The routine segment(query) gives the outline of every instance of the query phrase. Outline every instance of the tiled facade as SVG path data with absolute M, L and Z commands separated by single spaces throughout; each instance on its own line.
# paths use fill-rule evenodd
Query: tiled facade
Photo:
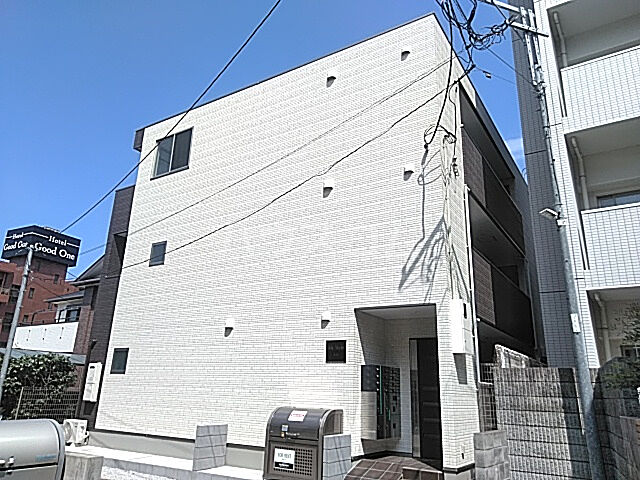
M 473 432 L 479 430 L 470 321 L 465 325 L 466 353 L 453 355 L 449 308 L 452 297 L 471 302 L 464 196 L 465 168 L 460 142 L 444 147 L 440 130 L 430 151 L 425 154 L 423 133 L 437 119 L 447 75 L 448 42 L 433 14 L 195 109 L 186 116 L 178 131 L 193 128 L 189 168 L 153 179 L 154 157 L 140 165 L 131 214 L 127 243 L 118 290 L 96 424 L 98 429 L 192 439 L 197 424 L 228 424 L 228 443 L 251 446 L 264 446 L 264 430 L 270 411 L 282 405 L 344 409 L 344 432 L 351 435 L 353 456 L 381 449 L 360 440 L 360 366 L 365 363 L 384 362 L 404 368 L 401 381 L 402 435 L 397 441 L 386 441 L 382 449 L 411 454 L 411 412 L 408 367 L 409 337 L 438 337 L 444 467 L 457 470 L 473 463 Z M 374 320 L 356 317 L 354 309 L 411 305 L 433 305 L 435 313 L 413 318 Z M 142 157 L 151 150 L 176 121 L 174 117 L 144 128 L 140 144 Z M 347 340 L 346 363 L 325 363 L 325 345 L 327 340 Z M 114 348 L 129 348 L 126 374 L 109 374 Z M 441 124 L 461 138 L 459 108 L 448 104 Z M 147 265 L 152 243 L 167 241 L 164 265 Z M 446 201 L 441 172 L 451 172 L 452 157 L 458 157 L 459 175 L 450 175 Z M 461 83 L 474 104 L 479 100 L 467 80 Z M 183 212 L 145 229 L 140 229 L 182 208 Z M 189 204 L 216 193 L 215 197 L 189 208 Z M 332 190 L 323 189 L 326 179 L 333 182 Z M 330 312 L 330 320 L 320 321 L 324 312 Z M 343 158 L 328 173 L 326 167 Z M 402 173 L 410 164 L 413 174 Z M 330 86 L 326 77 L 336 76 Z
M 595 296 L 597 292 L 627 289 L 627 301 L 639 300 L 640 273 L 638 236 L 640 203 L 600 209 L 597 204 L 597 195 L 640 189 L 640 167 L 630 159 L 640 151 L 628 132 L 638 131 L 636 124 L 640 116 L 640 11 L 637 2 L 621 1 L 613 11 L 604 3 L 587 0 L 519 0 L 512 3 L 532 9 L 537 20 L 537 28 L 551 36 L 539 36 L 539 56 L 546 83 L 546 93 L 552 149 L 564 212 L 569 220 L 567 229 L 580 309 L 580 319 L 590 365 L 596 367 L 606 360 L 601 347 L 606 323 L 596 313 Z M 546 151 L 539 101 L 531 82 L 530 68 L 523 32 L 514 30 L 512 37 L 520 106 L 524 147 L 530 191 L 530 201 L 546 353 L 549 363 L 556 366 L 572 366 L 574 358 L 559 236 L 555 224 L 537 213 L 541 210 L 554 207 L 549 156 Z M 581 173 L 580 146 L 585 154 L 586 173 Z M 619 349 L 610 355 L 621 354 Z

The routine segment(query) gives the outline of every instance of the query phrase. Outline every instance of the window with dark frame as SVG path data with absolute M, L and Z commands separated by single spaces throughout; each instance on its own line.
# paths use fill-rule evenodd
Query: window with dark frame
M 9 292 L 9 297 L 8 302 L 9 304 L 13 304 L 17 302 L 17 297 L 18 299 L 20 287 L 16 285 L 12 285 Z
M 189 158 L 192 133 L 192 129 L 189 129 L 158 141 L 156 160 L 153 177 L 161 176 L 169 173 L 187 168 L 189 163 Z
M 80 307 L 76 307 L 74 308 L 70 308 L 66 310 L 65 315 L 65 322 L 78 322 L 79 320 L 81 308 Z
M 630 358 L 635 358 L 640 359 L 640 345 L 621 345 L 621 353 L 623 357 Z
M 326 343 L 326 363 L 346 363 L 346 340 L 328 340 Z
M 29 320 L 29 316 L 28 314 L 23 316 L 23 324 L 28 324 Z
M 59 275 L 55 273 L 53 281 L 54 284 L 58 284 L 59 279 Z
M 601 208 L 623 205 L 640 202 L 640 191 L 636 190 L 637 191 L 631 191 L 602 196 L 597 196 L 598 207 Z
M 30 299 L 32 299 L 34 296 L 35 290 L 34 288 L 30 288 L 29 290 L 28 297 Z
M 167 241 L 152 243 L 149 262 L 149 266 L 163 265 L 164 264 L 166 249 Z
M 9 330 L 10 330 L 13 316 L 13 313 L 9 312 L 5 312 L 5 313 L 2 324 L 2 328 L 0 331 Z
M 110 374 L 125 374 L 126 370 L 129 348 L 115 348 L 114 350 L 111 367 Z

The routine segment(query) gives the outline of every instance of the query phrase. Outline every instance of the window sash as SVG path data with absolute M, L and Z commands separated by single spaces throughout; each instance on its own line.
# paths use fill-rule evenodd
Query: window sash
M 192 137 L 192 129 L 189 129 L 157 141 L 157 146 L 156 159 L 153 177 L 161 176 L 183 168 L 187 168 L 189 164 L 190 149 Z
M 165 260 L 166 248 L 167 242 L 166 241 L 162 242 L 153 243 L 151 247 L 151 252 L 149 262 L 149 266 L 163 265 Z
M 173 136 L 157 141 L 157 146 L 156 163 L 154 176 L 158 176 L 169 172 L 171 167 L 171 159 L 173 147 Z
M 128 360 L 128 356 L 129 348 L 115 348 L 113 354 L 111 367 L 110 374 L 125 374 Z

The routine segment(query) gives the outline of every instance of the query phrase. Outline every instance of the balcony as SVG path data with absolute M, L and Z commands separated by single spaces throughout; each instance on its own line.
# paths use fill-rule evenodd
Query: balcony
M 69 353 L 73 352 L 75 342 L 78 328 L 78 322 L 68 323 L 49 324 L 34 326 L 17 327 L 13 347 L 19 349 L 53 352 L 65 353 Z
M 500 227 L 522 251 L 525 251 L 522 218 L 520 212 L 503 184 L 487 161 L 483 157 L 479 150 L 463 129 L 463 154 L 465 169 L 465 181 L 478 202 L 486 211 L 493 221 L 497 223 Z
M 586 246 L 590 267 L 590 281 L 592 285 L 608 286 L 640 284 L 640 203 L 581 211 Z
M 597 126 L 630 119 L 640 117 L 640 84 L 638 80 L 640 76 L 640 45 L 561 69 L 567 113 L 566 132 L 574 132 Z
M 533 326 L 530 299 L 515 283 L 480 253 L 474 249 L 473 254 L 474 279 L 476 308 L 476 314 L 485 322 L 525 344 L 529 345 L 533 344 Z

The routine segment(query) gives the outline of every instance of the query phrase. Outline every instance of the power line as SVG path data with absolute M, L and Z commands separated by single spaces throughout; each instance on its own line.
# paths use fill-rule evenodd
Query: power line
M 535 84 L 523 74 L 517 70 L 514 66 L 510 64 L 495 52 L 491 49 L 487 49 L 488 51 L 500 61 L 513 71 L 519 76 L 527 83 L 531 85 L 534 89 L 536 88 Z
M 39 285 L 45 290 L 54 295 L 57 297 L 64 294 L 65 293 L 55 292 L 47 287 L 40 279 L 35 276 L 34 272 L 30 272 L 30 281 L 33 282 L 37 283 Z
M 494 77 L 509 83 L 515 86 L 516 86 L 516 83 L 509 79 L 505 77 L 500 76 L 500 75 L 482 68 L 478 68 L 485 76 L 488 80 Z
M 138 161 L 136 165 L 125 174 L 115 185 L 90 207 L 63 229 L 61 230 L 61 234 L 79 222 L 98 206 L 126 180 L 157 148 L 160 142 L 168 137 L 177 127 L 187 115 L 209 91 L 247 45 L 271 15 L 282 0 L 277 0 L 269 11 L 244 42 L 204 90 L 196 99 L 186 111 L 182 114 L 178 120 L 165 135 L 142 159 Z
M 127 238 L 160 223 L 181 213 L 216 196 L 266 170 L 283 160 L 299 152 L 312 144 L 337 130 L 337 129 L 361 116 L 368 111 L 384 103 L 390 99 L 403 92 L 415 84 L 427 78 L 449 62 L 451 60 L 445 60 L 428 71 L 424 72 L 414 79 L 391 93 L 377 100 L 363 109 L 357 112 L 341 122 L 328 129 L 282 156 L 266 164 L 253 172 L 202 198 L 157 220 L 128 233 Z M 106 246 L 107 242 L 102 244 L 80 252 L 79 256 L 93 252 Z
M 359 151 L 366 146 L 383 136 L 404 120 L 425 106 L 436 98 L 450 87 L 458 83 L 470 73 L 469 69 L 450 85 L 442 89 L 431 97 L 396 120 L 389 126 L 381 132 L 372 137 L 345 155 L 336 160 L 316 173 L 312 175 L 280 194 L 270 200 L 262 206 L 239 218 L 223 225 L 194 239 L 165 252 L 165 255 L 172 253 L 194 244 L 218 232 L 248 219 L 266 209 L 284 197 L 303 186 L 315 178 L 325 175 L 343 161 Z M 146 257 L 144 260 L 139 261 L 123 266 L 122 270 L 146 263 L 151 259 Z M 113 278 L 119 275 L 105 275 L 105 278 Z

